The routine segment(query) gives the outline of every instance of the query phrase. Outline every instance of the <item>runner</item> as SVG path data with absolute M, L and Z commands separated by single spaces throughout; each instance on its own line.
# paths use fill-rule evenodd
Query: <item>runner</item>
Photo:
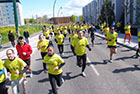
M 110 48 L 110 62 L 112 63 L 113 62 L 112 59 L 113 54 L 116 54 L 117 52 L 117 48 L 116 44 L 118 36 L 119 35 L 115 32 L 115 28 L 113 27 L 112 26 L 111 30 L 107 35 L 106 39 L 108 42 L 108 48 Z
M 56 83 L 59 87 L 63 84 L 64 80 L 62 77 L 62 72 L 63 72 L 61 67 L 65 64 L 63 59 L 58 55 L 54 53 L 54 48 L 52 46 L 48 46 L 47 51 L 48 49 L 48 54 L 45 56 L 43 62 L 44 60 L 44 62 L 48 67 L 48 73 L 49 79 L 52 89 L 52 90 L 54 94 L 58 94 L 56 86 Z M 44 73 L 46 73 L 45 70 Z
M 43 35 L 44 34 L 40 34 L 39 36 L 39 40 L 37 46 L 38 50 L 41 50 L 42 61 L 44 58 L 44 57 L 47 53 L 47 48 L 50 43 L 49 40 L 46 40 Z M 46 66 L 43 62 L 43 70 L 46 71 L 46 67 L 44 66 Z
M 131 37 L 131 26 L 129 21 L 127 24 L 128 25 L 124 27 L 125 31 L 125 35 L 124 42 L 124 44 L 128 35 L 129 37 L 129 41 L 128 42 L 130 45 Z
M 68 29 L 64 28 L 63 32 L 65 39 L 67 35 L 67 30 Z
M 121 24 L 119 20 L 116 25 L 117 29 L 117 33 L 118 31 L 120 34 L 120 30 Z
M 64 36 L 65 35 L 61 34 L 60 30 L 58 30 L 58 34 L 55 36 L 55 40 L 57 44 L 59 52 L 61 57 L 63 57 L 64 45 L 63 46 L 64 42 Z
M 45 37 L 45 38 L 49 40 L 50 31 L 47 29 L 45 29 L 44 33 L 43 33 Z
M 8 88 L 6 86 L 8 82 L 8 79 L 6 79 L 5 70 L 3 63 L 2 59 L 1 61 L 0 59 L 0 94 L 8 94 Z
M 14 56 L 15 54 L 13 49 L 8 49 L 6 52 L 6 56 L 7 54 L 8 59 L 5 60 L 4 65 L 7 70 L 9 75 L 11 75 L 11 80 L 12 80 L 11 84 L 12 88 L 12 94 L 20 94 L 18 93 L 22 94 L 25 94 L 24 88 L 25 90 L 23 78 L 24 78 L 24 73 L 27 71 L 28 67 L 26 63 L 21 59 L 17 57 Z
M 75 31 L 72 31 L 72 33 L 69 37 L 69 41 L 71 44 L 70 46 L 72 51 L 74 55 L 76 55 L 74 49 L 74 47 L 72 46 L 72 42 L 75 41 L 73 40 L 79 36 L 76 34 L 75 35 Z
M 19 58 L 20 58 L 28 65 L 28 69 L 30 73 L 30 77 L 32 77 L 32 73 L 31 64 L 31 60 L 30 56 L 32 53 L 32 49 L 30 45 L 26 43 L 23 37 L 21 35 L 18 39 L 18 45 L 17 43 L 16 48 Z
M 88 44 L 88 40 L 84 37 L 83 36 L 83 31 L 79 31 L 78 33 L 78 37 L 72 42 L 72 46 L 75 48 L 75 52 L 77 56 L 77 65 L 80 67 L 82 67 L 82 70 L 81 75 L 85 77 L 86 75 L 84 72 L 84 71 L 86 67 L 86 57 L 87 59 L 86 52 L 86 48 L 85 48 L 86 46 L 89 50 L 90 52 L 91 50 L 91 49 Z
M 140 56 L 140 32 L 139 30 L 138 37 L 138 48 L 136 52 L 136 57 Z
M 91 23 L 89 30 L 88 31 L 90 34 L 92 45 L 94 48 L 94 41 L 95 37 L 94 33 L 96 30 L 94 25 L 92 24 Z

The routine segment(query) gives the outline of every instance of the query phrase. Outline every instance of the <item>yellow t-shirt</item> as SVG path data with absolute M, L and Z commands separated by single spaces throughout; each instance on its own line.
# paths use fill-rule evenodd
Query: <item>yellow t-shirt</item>
M 72 34 L 69 36 L 71 40 L 71 44 L 74 40 L 74 39 L 78 37 L 78 35 L 76 34 L 72 35 L 74 34 Z
M 67 30 L 63 30 L 63 33 L 66 34 L 67 34 Z
M 0 83 L 4 82 L 6 79 L 5 73 L 4 73 L 0 75 Z M 0 58 L 0 69 L 1 71 L 4 67 L 3 62 Z
M 55 54 L 52 56 L 50 56 L 46 55 L 43 60 L 43 61 L 48 67 L 48 73 L 55 75 L 61 74 L 63 72 L 62 69 L 63 68 L 57 69 L 59 70 L 54 70 L 55 67 L 60 66 L 58 65 L 64 63 L 64 61 L 59 55 Z
M 8 68 L 11 73 L 11 80 L 15 80 L 20 79 L 24 77 L 24 74 L 17 75 L 16 72 L 16 71 L 20 71 L 24 69 L 23 68 L 27 65 L 24 61 L 19 58 L 16 58 L 12 61 L 8 60 L 10 59 L 5 60 L 4 65 L 7 70 Z
M 127 31 L 124 32 L 127 34 L 132 33 L 130 31 L 131 27 L 132 26 L 128 25 L 123 28 Z
M 44 34 L 46 38 L 48 38 L 50 33 L 49 31 L 46 31 L 42 34 Z
M 104 28 L 105 34 L 106 36 L 109 32 L 110 28 L 109 27 L 105 27 L 107 28 Z
M 72 43 L 72 45 L 75 49 L 75 51 L 76 55 L 81 56 L 85 54 L 86 52 L 86 48 L 85 48 L 88 44 L 88 40 L 84 37 L 81 39 L 80 40 L 77 36 L 77 39 L 76 37 Z
M 117 25 L 117 27 L 120 27 L 120 22 L 118 22 Z
M 118 37 L 118 34 L 115 32 L 112 34 L 110 31 L 107 35 L 106 39 L 110 40 L 112 41 L 108 41 L 108 46 L 116 46 L 116 41 Z
M 140 32 L 139 30 L 138 37 L 138 42 L 140 42 Z
M 44 39 L 43 41 L 39 41 L 37 45 L 37 47 L 38 49 L 41 44 L 41 52 L 47 52 L 47 48 L 49 44 L 49 40 Z
M 59 34 L 61 35 L 56 35 L 55 38 L 57 40 L 57 44 L 63 44 L 64 36 L 63 34 Z
M 103 25 L 101 25 L 100 28 L 100 30 L 103 30 Z

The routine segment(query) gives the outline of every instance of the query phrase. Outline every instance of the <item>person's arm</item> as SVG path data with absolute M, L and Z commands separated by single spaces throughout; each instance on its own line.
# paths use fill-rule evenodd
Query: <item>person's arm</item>
M 0 69 L 0 75 L 1 75 L 5 72 L 4 67 L 1 71 Z
M 89 50 L 90 52 L 91 50 L 91 49 L 89 45 L 86 45 L 86 46 Z
M 25 66 L 23 70 L 19 71 L 15 71 L 17 72 L 15 73 L 19 75 L 24 73 L 28 70 L 28 66 Z
M 58 66 L 58 69 L 62 68 L 65 64 L 65 63 L 66 62 L 62 63 Z
M 29 57 L 32 53 L 32 49 L 30 45 L 29 44 L 28 51 L 29 52 L 26 52 Z

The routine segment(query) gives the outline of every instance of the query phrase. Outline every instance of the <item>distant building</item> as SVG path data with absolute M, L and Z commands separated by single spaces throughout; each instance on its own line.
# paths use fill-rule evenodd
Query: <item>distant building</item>
M 91 23 L 96 24 L 97 22 L 97 9 L 96 11 L 97 6 L 97 2 L 96 1 L 92 1 L 92 2 L 88 4 L 82 8 L 83 16 L 83 21 L 85 21 L 85 22 L 90 24 Z
M 55 24 L 61 24 L 70 23 L 71 22 L 70 17 L 55 17 Z M 51 23 L 53 23 L 53 18 L 50 18 L 49 21 Z
M 14 18 L 13 2 L 13 1 L 14 0 L 0 0 L 0 25 L 1 27 L 10 26 L 14 26 L 15 23 Z M 24 20 L 23 15 L 22 8 L 21 4 L 19 0 L 17 0 L 17 4 L 16 2 L 17 8 L 18 22 L 18 24 L 19 26 L 24 25 Z

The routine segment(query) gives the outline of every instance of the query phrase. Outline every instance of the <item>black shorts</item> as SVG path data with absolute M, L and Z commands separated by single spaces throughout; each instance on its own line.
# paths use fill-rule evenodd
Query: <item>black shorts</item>
M 31 61 L 32 60 L 28 59 L 23 61 L 29 66 L 31 65 Z
M 117 46 L 108 46 L 108 48 L 117 48 Z

